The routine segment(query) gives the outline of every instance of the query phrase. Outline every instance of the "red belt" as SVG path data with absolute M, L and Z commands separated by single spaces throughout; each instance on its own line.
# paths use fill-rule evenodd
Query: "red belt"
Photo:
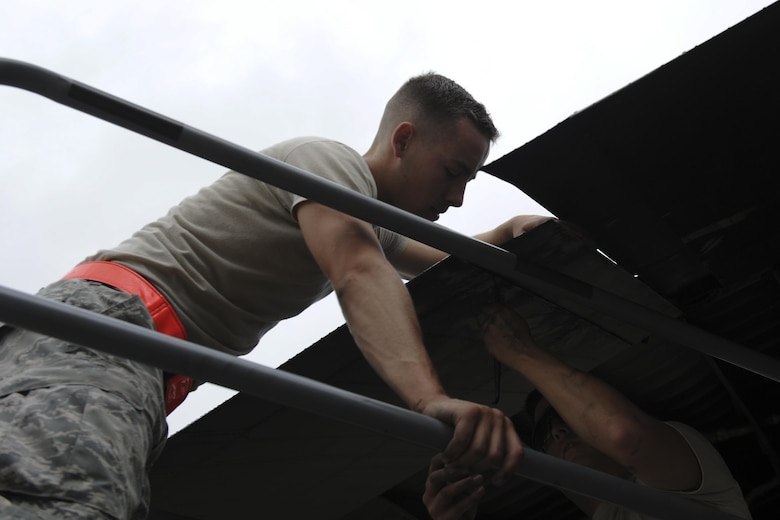
M 62 278 L 65 279 L 82 279 L 104 283 L 122 291 L 139 296 L 146 306 L 150 313 L 157 331 L 177 338 L 186 339 L 186 331 L 171 305 L 161 293 L 143 277 L 128 267 L 114 262 L 102 261 L 92 261 L 80 264 Z M 181 404 L 192 389 L 194 383 L 191 378 L 179 375 L 172 375 L 165 378 L 166 390 L 165 400 L 166 416 Z

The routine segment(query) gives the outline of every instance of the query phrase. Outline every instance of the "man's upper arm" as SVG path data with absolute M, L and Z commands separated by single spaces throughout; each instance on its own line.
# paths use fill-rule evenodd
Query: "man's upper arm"
M 380 244 L 370 224 L 313 201 L 305 201 L 297 205 L 295 209 L 297 219 L 307 245 L 322 269 L 330 278 L 341 266 L 349 265 L 360 258 L 356 257 L 359 251 L 365 253 L 379 253 L 385 258 Z M 410 279 L 447 256 L 447 254 L 423 243 L 408 239 L 405 249 L 389 261 L 401 276 Z M 337 265 L 328 266 L 322 264 L 330 264 L 336 261 L 339 257 Z M 361 249 L 370 246 L 367 251 Z
M 305 201 L 296 206 L 295 213 L 306 244 L 320 267 L 335 285 L 357 262 L 385 257 L 371 225 L 336 210 L 312 201 Z
M 692 491 L 700 485 L 702 476 L 698 459 L 688 443 L 680 432 L 667 424 L 659 421 L 655 421 L 651 430 L 647 431 L 647 439 L 641 466 L 636 468 L 636 476 L 647 485 L 661 489 L 680 491 Z

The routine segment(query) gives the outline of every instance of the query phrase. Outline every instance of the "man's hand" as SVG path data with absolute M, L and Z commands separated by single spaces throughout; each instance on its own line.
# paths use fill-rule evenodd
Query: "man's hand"
M 438 454 L 432 460 L 430 466 L 423 497 L 423 501 L 432 519 L 437 520 L 473 520 L 476 516 L 478 502 L 482 499 L 485 493 L 482 475 L 474 475 L 450 466 L 445 466 L 443 454 Z
M 442 463 L 476 474 L 496 471 L 492 479 L 493 484 L 500 486 L 512 475 L 522 456 L 522 445 L 510 420 L 498 409 L 483 405 L 451 398 L 445 396 L 424 405 L 420 410 L 424 414 L 440 419 L 454 426 L 453 437 L 443 453 Z
M 484 311 L 482 318 L 486 320 L 483 329 L 483 336 L 486 349 L 501 362 L 507 365 L 512 365 L 511 359 L 519 354 L 526 354 L 530 351 L 539 349 L 533 339 L 528 326 L 524 318 L 512 310 L 502 306 L 492 306 Z
M 499 246 L 523 234 L 528 232 L 546 222 L 550 220 L 554 220 L 555 217 L 534 215 L 519 215 L 509 219 L 493 229 L 479 234 L 473 237 L 488 243 Z
M 554 220 L 555 217 L 534 215 L 519 215 L 510 219 L 507 223 L 511 226 L 512 232 L 512 238 L 517 237 L 529 231 L 550 220 Z
M 414 240 L 410 240 L 405 251 L 393 260 L 393 266 L 407 279 L 413 278 L 432 265 L 445 258 L 447 254 L 428 245 Z M 493 245 L 499 246 L 527 232 L 549 220 L 554 220 L 555 217 L 534 215 L 517 215 L 490 230 L 476 235 L 473 237 Z

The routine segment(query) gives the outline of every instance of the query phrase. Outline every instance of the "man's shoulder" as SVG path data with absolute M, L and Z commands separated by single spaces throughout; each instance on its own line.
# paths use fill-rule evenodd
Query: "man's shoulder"
M 286 160 L 293 154 L 341 154 L 349 156 L 360 156 L 355 150 L 345 144 L 335 140 L 327 138 L 314 136 L 304 136 L 289 139 L 282 141 L 262 150 L 262 153 L 281 160 Z
M 375 181 L 368 165 L 363 157 L 352 148 L 336 140 L 319 137 L 300 137 L 281 142 L 261 152 L 271 157 L 375 198 L 376 194 Z

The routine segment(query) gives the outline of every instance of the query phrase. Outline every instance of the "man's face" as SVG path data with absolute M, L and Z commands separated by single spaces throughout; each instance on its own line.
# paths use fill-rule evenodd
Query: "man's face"
M 490 140 L 479 132 L 469 120 L 464 118 L 450 126 L 450 133 L 435 139 L 423 139 L 419 137 L 412 140 L 401 161 L 401 169 L 399 173 L 402 177 L 403 187 L 395 204 L 399 207 L 429 220 L 434 221 L 451 206 L 460 207 L 463 203 L 466 185 L 483 165 L 489 152 Z

